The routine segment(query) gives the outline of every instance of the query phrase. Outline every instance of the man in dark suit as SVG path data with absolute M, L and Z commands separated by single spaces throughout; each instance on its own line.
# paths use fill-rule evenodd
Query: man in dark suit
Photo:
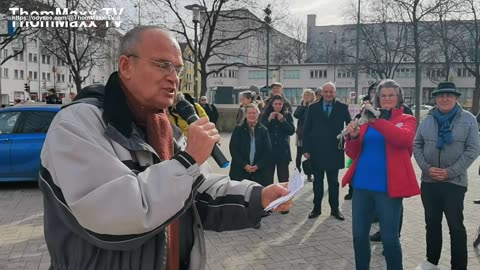
M 343 145 L 339 146 L 339 142 L 336 137 L 343 130 L 345 125 L 351 122 L 351 118 L 347 105 L 341 102 L 335 100 L 336 92 L 335 84 L 328 82 L 322 86 L 321 97 L 320 101 L 310 105 L 304 124 L 304 155 L 307 159 L 311 159 L 314 172 L 314 181 L 313 185 L 314 193 L 314 208 L 307 218 L 317 218 L 321 213 L 321 203 L 323 198 L 324 188 L 324 175 L 326 172 L 329 192 L 329 202 L 331 209 L 331 215 L 340 220 L 344 220 L 344 217 L 339 210 L 339 186 L 338 177 L 339 169 L 344 168 L 345 162 Z

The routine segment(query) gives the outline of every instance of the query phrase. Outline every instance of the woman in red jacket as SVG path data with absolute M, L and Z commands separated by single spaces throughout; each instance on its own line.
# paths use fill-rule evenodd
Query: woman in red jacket
M 349 132 L 346 144 L 346 154 L 354 160 L 342 181 L 342 186 L 352 184 L 355 194 L 352 201 L 352 227 L 356 266 L 356 270 L 365 270 L 370 268 L 370 244 L 369 235 L 372 219 L 375 212 L 379 217 L 384 253 L 388 270 L 403 269 L 402 262 L 402 254 L 399 236 L 400 217 L 403 198 L 421 194 L 411 161 L 416 123 L 415 117 L 403 113 L 401 87 L 393 80 L 384 80 L 378 84 L 374 108 L 380 108 L 382 113 L 379 119 L 372 117 L 367 124 L 357 128 L 353 121 L 347 128 Z

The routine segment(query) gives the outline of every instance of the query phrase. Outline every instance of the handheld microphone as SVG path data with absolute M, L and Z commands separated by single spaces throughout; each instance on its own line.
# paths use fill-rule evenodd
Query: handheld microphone
M 365 104 L 363 107 L 362 113 L 361 114 L 361 118 L 356 122 L 355 123 L 355 128 L 367 123 L 372 114 L 374 118 L 376 118 L 380 117 L 381 113 L 380 111 L 374 109 L 371 104 Z M 344 137 L 349 133 L 347 129 L 348 128 L 344 128 L 341 133 L 337 135 L 337 139 L 340 139 Z
M 175 108 L 178 113 L 189 125 L 201 118 L 196 114 L 194 106 L 189 102 L 179 95 L 180 97 L 176 103 Z M 211 155 L 218 165 L 222 168 L 227 168 L 230 164 L 230 160 L 229 162 L 219 148 L 218 144 L 215 144 L 212 151 Z

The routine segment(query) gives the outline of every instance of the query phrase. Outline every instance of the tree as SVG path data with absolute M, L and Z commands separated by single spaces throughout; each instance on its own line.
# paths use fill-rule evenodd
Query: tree
M 105 21 L 95 21 L 96 27 L 86 27 L 76 24 L 72 21 L 68 20 L 69 26 L 64 28 L 44 28 L 38 36 L 39 40 L 42 42 L 44 51 L 54 55 L 58 59 L 58 63 L 68 66 L 71 75 L 76 87 L 78 93 L 81 89 L 81 85 L 90 74 L 94 66 L 101 65 L 106 56 L 104 49 L 107 32 Z M 62 2 L 53 0 L 52 2 L 47 2 L 47 7 L 51 9 L 67 7 L 71 10 L 85 11 L 99 9 L 102 7 L 102 2 L 97 2 L 86 0 L 66 0 Z
M 435 0 L 431 1 L 423 0 L 391 0 L 399 6 L 403 16 L 407 19 L 409 24 L 413 31 L 413 51 L 411 52 L 415 63 L 415 116 L 417 120 L 417 127 L 420 121 L 420 108 L 421 88 L 422 68 L 421 70 L 422 54 L 422 40 L 425 29 L 422 26 L 422 20 L 426 17 L 434 12 L 443 5 L 445 0 Z
M 450 44 L 456 49 L 462 64 L 472 75 L 475 79 L 475 88 L 473 94 L 473 98 L 471 112 L 477 114 L 479 110 L 480 96 L 480 13 L 480 0 L 464 0 L 462 3 L 462 12 L 458 13 L 463 16 L 456 21 L 458 35 L 458 39 L 452 40 Z
M 3 38 L 0 37 L 0 52 L 4 52 L 2 51 L 10 45 L 14 45 L 14 49 L 12 53 L 8 53 L 5 55 L 0 55 L 0 67 L 9 60 L 23 53 L 25 49 L 26 44 L 28 43 L 28 39 L 35 35 L 38 31 L 38 29 L 30 29 L 22 27 L 15 27 L 14 32 L 10 35 L 6 34 Z M 34 10 L 38 6 L 38 2 L 27 0 L 7 0 L 0 3 L 0 14 L 6 14 L 10 15 L 11 13 L 9 9 L 11 7 L 20 6 L 27 10 Z M 0 79 L 0 95 L 2 94 L 1 81 Z M 6 23 L 6 20 L 0 19 L 0 23 Z
M 305 62 L 306 52 L 306 27 L 305 23 L 298 19 L 294 20 L 290 20 L 284 23 L 285 34 L 292 38 L 285 42 L 281 42 L 274 50 L 275 54 L 273 62 L 278 64 L 293 63 L 299 64 Z
M 200 95 L 205 95 L 207 90 L 207 78 L 214 73 L 218 73 L 227 68 L 233 66 L 241 66 L 258 64 L 262 63 L 261 55 L 257 51 L 265 45 L 260 43 L 265 35 L 265 27 L 263 21 L 250 11 L 258 12 L 267 6 L 266 2 L 258 3 L 252 0 L 235 1 L 221 0 L 200 0 L 199 3 L 208 10 L 201 14 L 201 20 L 199 24 L 198 47 L 198 66 L 201 79 Z M 194 38 L 192 38 L 193 26 L 191 22 L 192 17 L 191 12 L 187 10 L 182 6 L 182 2 L 177 0 L 151 0 L 157 4 L 159 8 L 172 14 L 173 18 L 166 22 L 166 26 L 179 37 L 183 39 L 191 50 L 194 51 Z M 211 63 L 220 64 L 213 70 L 209 70 L 208 65 Z M 275 10 L 276 18 L 281 18 L 284 14 Z M 247 43 L 248 40 L 253 42 L 248 42 L 248 46 L 237 46 L 242 42 Z M 282 6 L 277 0 L 274 6 Z
M 364 69 L 368 69 L 373 77 L 378 79 L 395 78 L 395 72 L 407 53 L 408 47 L 408 26 L 403 22 L 400 10 L 388 0 L 382 0 L 380 4 L 376 1 L 370 0 L 365 3 L 365 10 L 361 19 L 362 23 L 360 27 L 360 45 L 362 49 L 359 56 L 359 63 Z M 354 53 L 347 54 L 351 59 L 355 58 L 354 50 L 350 50 Z M 356 12 L 352 13 L 356 17 Z M 352 47 L 356 44 L 351 44 Z
M 430 48 L 429 48 L 432 53 L 433 63 L 441 63 L 442 68 L 439 70 L 436 69 L 440 64 L 433 64 L 434 69 L 427 71 L 427 76 L 432 82 L 437 83 L 441 81 L 450 81 L 451 79 L 450 73 L 452 64 L 458 57 L 458 53 L 453 45 L 458 39 L 460 34 L 458 31 L 458 24 L 452 21 L 453 15 L 458 13 L 458 5 L 457 1 L 450 1 L 439 7 L 436 11 L 432 13 L 427 24 L 425 24 L 426 30 L 425 38 L 429 40 Z

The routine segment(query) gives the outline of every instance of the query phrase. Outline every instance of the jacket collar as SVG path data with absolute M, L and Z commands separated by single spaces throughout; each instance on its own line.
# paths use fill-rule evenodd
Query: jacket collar
M 127 138 L 131 138 L 132 133 L 134 125 L 133 120 L 133 115 L 128 107 L 126 97 L 122 89 L 120 79 L 117 71 L 111 74 L 105 87 L 104 101 L 103 108 L 104 108 L 102 117 L 107 124 L 112 126 L 122 135 Z

